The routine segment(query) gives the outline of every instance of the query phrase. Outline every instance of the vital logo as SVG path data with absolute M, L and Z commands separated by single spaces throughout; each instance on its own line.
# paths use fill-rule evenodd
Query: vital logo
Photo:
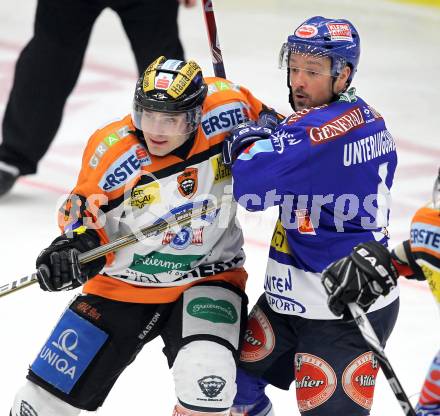
M 374 391 L 379 365 L 377 360 L 373 353 L 370 351 L 355 358 L 345 369 L 342 376 L 342 386 L 346 394 L 355 402 L 366 409 L 370 410 L 372 406 Z
M 160 187 L 159 183 L 151 183 L 153 184 L 144 185 L 133 188 L 130 199 L 129 200 L 129 204 L 133 207 L 140 209 L 144 208 L 145 206 L 160 202 L 161 198 L 160 197 Z
M 187 198 L 191 198 L 197 191 L 198 185 L 198 168 L 186 168 L 182 174 L 177 177 L 178 187 L 179 193 L 183 196 Z
M 20 412 L 19 416 L 38 416 L 38 414 L 32 406 L 27 402 L 23 400 L 22 400 L 20 404 Z
M 191 270 L 195 265 L 203 256 L 193 255 L 178 255 L 166 254 L 154 251 L 147 255 L 134 254 L 133 260 L 129 268 L 130 269 L 146 274 L 153 274 L 167 272 L 174 270 L 184 271 Z
M 236 309 L 230 302 L 223 300 L 216 300 L 206 297 L 198 297 L 189 302 L 186 309 L 189 315 L 200 319 L 207 320 L 214 323 L 220 323 L 233 324 L 237 322 L 238 316 Z
M 217 397 L 221 392 L 226 385 L 226 381 L 221 377 L 214 375 L 209 375 L 211 376 L 206 376 L 198 380 L 199 386 L 202 392 L 206 397 L 213 398 Z
M 213 183 L 215 184 L 228 180 L 232 177 L 230 168 L 224 165 L 222 159 L 221 155 L 220 155 L 213 157 L 211 160 L 212 170 L 213 168 L 214 179 Z
M 218 134 L 228 132 L 236 125 L 249 120 L 248 108 L 241 102 L 239 103 L 231 103 L 220 106 L 210 111 L 203 115 L 201 123 L 202 128 L 205 135 L 209 139 Z

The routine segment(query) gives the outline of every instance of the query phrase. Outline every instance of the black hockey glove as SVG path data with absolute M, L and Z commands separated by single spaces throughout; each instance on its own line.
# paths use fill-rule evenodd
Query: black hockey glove
M 282 117 L 272 109 L 266 107 L 260 112 L 258 121 L 249 121 L 238 124 L 230 131 L 230 135 L 224 141 L 222 152 L 223 164 L 230 167 L 236 159 L 243 151 L 246 148 L 256 141 L 268 138 L 275 129 L 279 121 L 281 121 Z
M 396 285 L 398 273 L 391 260 L 391 256 L 386 247 L 379 243 L 371 240 L 370 242 L 362 243 L 355 247 L 351 254 L 329 265 L 322 273 L 322 283 L 328 295 L 328 305 L 330 309 L 336 316 L 347 315 L 347 304 L 353 302 L 357 303 L 365 312 L 376 301 L 379 296 L 388 294 Z
M 100 245 L 99 237 L 95 230 L 89 229 L 81 234 L 74 234 L 72 238 L 64 234 L 56 238 L 51 245 L 42 251 L 36 260 L 37 274 L 38 281 L 41 288 L 46 291 L 53 291 L 70 290 L 78 287 L 85 283 L 88 279 L 96 275 L 104 266 L 106 261 L 104 256 L 88 263 L 80 265 L 78 259 L 78 253 L 88 251 L 97 247 Z

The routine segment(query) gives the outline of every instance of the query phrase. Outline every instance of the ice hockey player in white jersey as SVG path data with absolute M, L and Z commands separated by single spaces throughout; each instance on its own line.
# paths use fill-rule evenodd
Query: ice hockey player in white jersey
M 12 411 L 12 416 L 77 416 L 81 410 L 95 411 L 102 405 L 119 376 L 148 342 L 161 335 L 165 345 L 164 353 L 173 372 L 177 402 L 169 404 L 174 416 L 200 415 L 227 416 L 236 391 L 236 366 L 247 313 L 247 299 L 244 291 L 247 275 L 244 269 L 243 235 L 235 220 L 237 205 L 231 195 L 232 172 L 220 162 L 224 138 L 234 125 L 250 119 L 257 119 L 264 106 L 247 89 L 221 78 L 204 78 L 198 63 L 158 57 L 145 71 L 136 84 L 132 113 L 96 131 L 91 137 L 84 152 L 81 170 L 75 187 L 60 211 L 59 222 L 62 232 L 37 258 L 39 284 L 44 291 L 68 290 L 83 285 L 81 294 L 73 299 L 29 369 L 26 384 L 17 392 Z M 109 256 L 79 265 L 77 253 L 87 251 L 151 224 L 165 224 L 179 218 L 180 225 L 120 249 Z M 159 392 L 148 391 L 150 401 Z M 203 213 L 196 219 L 192 214 L 198 210 Z M 145 377 L 155 377 L 146 368 Z M 143 414 L 152 414 L 146 407 Z

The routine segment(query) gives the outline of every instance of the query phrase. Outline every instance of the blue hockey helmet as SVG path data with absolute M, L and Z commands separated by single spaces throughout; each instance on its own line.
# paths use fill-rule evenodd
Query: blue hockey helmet
M 350 84 L 357 69 L 360 55 L 360 40 L 359 35 L 352 23 L 344 19 L 330 19 L 320 16 L 316 16 L 306 20 L 295 30 L 294 34 L 288 36 L 287 42 L 283 44 L 280 53 L 279 64 L 280 68 L 288 68 L 291 53 L 303 54 L 327 57 L 331 58 L 331 75 L 337 77 L 345 66 L 349 65 L 351 69 L 351 73 L 348 79 L 348 83 Z

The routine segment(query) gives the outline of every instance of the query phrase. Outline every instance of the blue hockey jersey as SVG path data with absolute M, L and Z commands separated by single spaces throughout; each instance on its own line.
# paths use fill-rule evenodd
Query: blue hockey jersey
M 321 283 L 321 271 L 332 262 L 349 254 L 354 246 L 361 242 L 375 240 L 386 244 L 390 202 L 390 191 L 397 162 L 394 139 L 388 131 L 381 115 L 351 91 L 328 105 L 298 111 L 283 121 L 268 139 L 257 141 L 240 155 L 233 165 L 234 195 L 238 202 L 248 210 L 262 210 L 279 204 L 279 216 L 272 239 L 264 286 L 268 302 L 276 312 L 297 315 L 312 319 L 336 319 L 327 307 L 327 297 Z M 397 297 L 399 293 L 395 292 L 375 303 L 370 311 L 378 309 L 388 304 Z

